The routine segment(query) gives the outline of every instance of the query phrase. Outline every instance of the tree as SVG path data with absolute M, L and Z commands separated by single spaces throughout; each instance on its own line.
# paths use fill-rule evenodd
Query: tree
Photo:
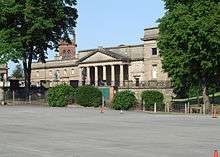
M 189 87 L 193 85 L 201 87 L 202 91 L 204 105 L 209 105 L 210 103 L 208 92 L 208 87 L 213 83 L 217 84 L 218 78 L 220 71 L 220 0 L 164 0 L 165 2 L 166 13 L 159 21 L 159 26 L 160 32 L 159 34 L 158 45 L 162 59 L 163 69 L 168 73 L 172 80 L 173 84 L 175 88 L 180 89 L 185 87 L 187 92 Z
M 76 25 L 76 20 L 78 16 L 77 11 L 74 7 L 76 4 L 76 0 L 1 0 L 0 3 L 0 62 L 4 63 L 10 60 L 22 60 L 23 64 L 25 80 L 25 84 L 27 95 L 30 89 L 31 71 L 31 66 L 33 59 L 41 62 L 45 62 L 46 57 L 47 53 L 47 49 L 57 49 L 60 40 L 70 42 L 70 35 L 74 33 L 74 28 Z
M 23 68 L 22 68 L 21 64 L 17 64 L 14 70 L 13 69 L 12 77 L 17 78 L 15 79 L 20 79 L 24 78 L 23 72 Z

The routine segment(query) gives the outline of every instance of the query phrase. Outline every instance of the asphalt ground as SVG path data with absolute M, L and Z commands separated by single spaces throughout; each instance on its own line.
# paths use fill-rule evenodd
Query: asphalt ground
M 220 118 L 213 119 L 209 116 L 185 115 L 176 115 L 152 114 L 137 112 L 125 112 L 121 115 L 119 111 L 107 110 L 104 114 L 99 113 L 98 109 L 86 108 L 55 108 L 31 106 L 17 106 L 5 107 L 0 107 L 0 157 L 213 157 L 213 153 L 215 149 L 220 150 Z

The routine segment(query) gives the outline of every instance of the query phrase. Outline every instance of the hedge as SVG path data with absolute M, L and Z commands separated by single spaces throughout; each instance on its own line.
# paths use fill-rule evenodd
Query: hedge
M 133 107 L 134 107 L 135 103 L 136 105 L 137 100 L 133 92 L 127 90 L 127 91 L 118 92 L 114 95 L 113 99 L 112 104 L 113 109 L 118 110 L 128 110 Z
M 148 109 L 153 109 L 155 102 L 157 105 L 157 109 L 162 110 L 164 106 L 163 102 L 164 98 L 163 94 L 161 92 L 157 91 L 146 91 L 142 92 L 141 96 L 143 101 L 145 104 L 145 108 Z
M 60 84 L 62 85 L 58 85 L 49 89 L 48 92 L 48 102 L 49 106 L 54 107 L 64 107 L 74 102 L 74 98 L 75 92 L 76 91 L 72 86 L 65 84 Z
M 75 99 L 77 104 L 85 107 L 98 107 L 100 105 L 102 98 L 102 92 L 97 88 L 93 86 L 87 85 L 79 87 L 78 91 L 76 92 Z

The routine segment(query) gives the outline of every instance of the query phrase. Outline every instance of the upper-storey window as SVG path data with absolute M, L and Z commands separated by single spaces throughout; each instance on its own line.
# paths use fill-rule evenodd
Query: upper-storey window
M 154 56 L 158 55 L 158 51 L 157 48 L 152 48 L 152 55 Z

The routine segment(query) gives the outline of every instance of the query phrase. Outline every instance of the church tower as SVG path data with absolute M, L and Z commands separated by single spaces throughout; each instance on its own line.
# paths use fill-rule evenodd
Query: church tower
M 76 46 L 77 48 L 76 41 L 76 37 L 74 32 L 73 36 L 73 40 L 72 38 L 71 43 L 66 43 L 68 42 L 61 41 L 59 47 L 59 55 L 61 58 L 59 59 L 64 60 L 68 60 L 75 59 L 76 57 Z

